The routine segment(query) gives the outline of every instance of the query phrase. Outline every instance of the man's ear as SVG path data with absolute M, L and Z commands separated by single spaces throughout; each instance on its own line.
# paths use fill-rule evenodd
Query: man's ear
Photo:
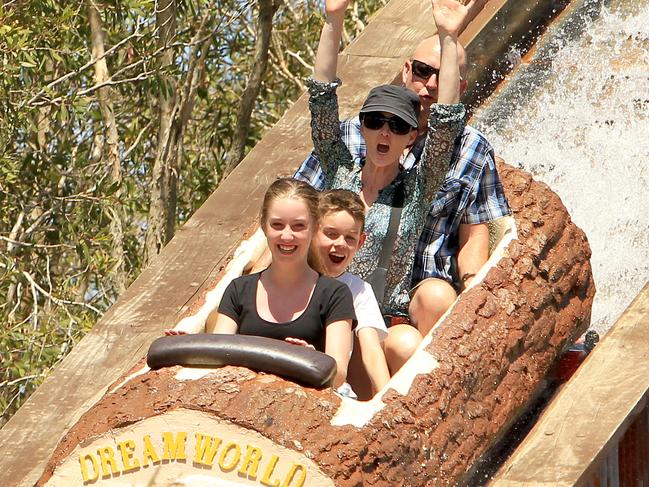
M 463 94 L 466 90 L 468 86 L 468 82 L 466 79 L 462 78 L 460 80 L 460 94 Z
M 359 250 L 362 246 L 364 243 L 366 239 L 366 233 L 363 232 L 359 237 L 359 238 L 356 251 L 357 250 Z
M 406 86 L 410 77 L 411 68 L 411 64 L 409 60 L 406 60 L 402 69 L 402 83 Z

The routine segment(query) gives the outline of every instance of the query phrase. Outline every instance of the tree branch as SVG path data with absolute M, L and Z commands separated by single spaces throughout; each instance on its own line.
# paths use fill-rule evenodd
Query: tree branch
M 106 159 L 104 163 L 109 169 L 111 184 L 119 186 L 112 199 L 117 202 L 115 207 L 107 206 L 110 223 L 110 233 L 112 238 L 110 252 L 112 262 L 110 276 L 116 295 L 121 295 L 126 289 L 126 276 L 124 268 L 124 238 L 122 213 L 120 203 L 122 177 L 121 162 L 119 154 L 119 138 L 113 105 L 111 87 L 103 86 L 97 90 L 100 109 L 105 126 L 106 136 Z M 95 0 L 86 0 L 87 9 L 91 35 L 92 55 L 97 61 L 94 66 L 95 74 L 95 86 L 105 83 L 110 77 L 104 54 L 104 36 L 101 18 Z
M 295 84 L 301 92 L 305 91 L 306 87 L 300 78 L 294 75 L 288 67 L 286 60 L 283 54 L 285 50 L 279 40 L 277 35 L 274 32 L 271 40 L 272 44 L 272 48 L 270 51 L 270 57 L 273 62 L 271 65 L 281 76 Z
M 252 68 L 248 82 L 242 95 L 237 116 L 237 124 L 234 131 L 232 148 L 228 157 L 229 161 L 223 175 L 225 177 L 237 166 L 244 156 L 246 143 L 250 127 L 251 117 L 255 102 L 260 90 L 263 76 L 267 68 L 272 28 L 272 22 L 274 14 L 280 3 L 273 0 L 258 0 L 259 9 L 257 25 L 257 37 L 255 45 L 255 52 L 252 64 Z
M 38 107 L 49 105 L 54 105 L 71 96 L 74 95 L 78 97 L 89 95 L 105 87 L 111 87 L 143 80 L 147 79 L 152 74 L 156 72 L 152 70 L 141 73 L 136 76 L 119 80 L 115 80 L 109 79 L 101 83 L 94 85 L 93 86 L 79 91 L 75 93 L 67 93 L 56 98 L 48 100 L 45 100 L 33 103 L 33 106 Z M 129 67 L 133 67 L 135 65 L 129 65 Z M 124 72 L 124 68 L 119 72 Z
M 132 152 L 139 144 L 144 134 L 149 131 L 153 123 L 152 121 L 149 121 L 140 131 L 136 137 L 134 142 L 125 152 L 121 160 L 127 160 Z
M 22 270 L 22 273 L 32 286 L 39 291 L 53 302 L 58 305 L 64 308 L 66 304 L 71 305 L 80 306 L 91 310 L 101 316 L 103 313 L 98 309 L 88 303 L 72 301 L 58 298 L 49 293 L 40 286 L 39 286 L 28 272 Z
M 169 182 L 171 170 L 167 163 L 168 159 L 169 141 L 172 136 L 172 123 L 175 113 L 179 108 L 176 102 L 176 82 L 171 76 L 161 76 L 158 98 L 158 131 L 156 155 L 151 175 L 148 223 L 145 239 L 145 263 L 150 262 L 160 251 L 170 238 L 166 233 L 169 208 Z M 173 48 L 169 47 L 176 34 L 175 13 L 175 0 L 160 0 L 161 6 L 156 8 L 156 24 L 158 32 L 158 45 L 162 52 L 158 57 L 158 69 L 162 70 L 166 67 L 173 65 L 174 53 Z
M 136 24 L 134 33 L 128 36 L 116 44 L 106 51 L 104 53 L 102 57 L 98 59 L 93 59 L 79 68 L 68 73 L 52 81 L 28 100 L 24 105 L 32 105 L 49 90 L 50 90 L 59 84 L 79 74 L 93 66 L 97 62 L 121 48 L 124 44 L 128 43 L 131 39 L 141 37 L 139 30 L 139 24 Z
M 24 211 L 21 211 L 18 216 L 9 234 L 9 238 L 4 241 L 8 241 L 7 249 L 7 253 L 11 255 L 15 249 L 15 245 L 12 244 L 20 243 L 18 240 L 18 234 L 22 225 L 25 215 Z
M 32 326 L 35 331 L 38 327 L 38 295 L 36 291 L 35 282 L 30 279 L 31 290 L 32 294 L 32 304 L 33 310 L 31 315 L 32 317 Z M 23 274 L 27 274 L 24 271 Z
M 25 381 L 40 377 L 43 374 L 35 374 L 31 375 L 25 376 L 12 380 L 13 381 L 5 381 L 0 383 L 0 387 L 9 387 L 19 383 Z
M 313 65 L 308 63 L 304 60 L 302 58 L 299 53 L 294 52 L 287 50 L 287 54 L 295 59 L 303 66 L 309 70 L 313 70 Z
M 45 249 L 64 248 L 75 249 L 75 247 L 71 245 L 65 244 L 35 244 L 27 243 L 9 238 L 8 237 L 0 236 L 0 240 L 2 240 L 10 244 L 26 247 L 40 248 Z

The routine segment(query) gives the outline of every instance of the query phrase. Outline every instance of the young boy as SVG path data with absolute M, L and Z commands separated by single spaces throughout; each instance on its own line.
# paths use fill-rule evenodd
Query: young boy
M 369 399 L 386 384 L 390 376 L 382 346 L 382 341 L 387 335 L 387 330 L 375 296 L 370 284 L 345 270 L 366 238 L 363 232 L 365 217 L 365 207 L 359 196 L 349 190 L 331 190 L 321 193 L 319 205 L 319 228 L 312 242 L 312 247 L 325 273 L 345 283 L 351 290 L 358 323 L 356 328 L 353 351 L 348 370 L 347 381 L 360 399 Z

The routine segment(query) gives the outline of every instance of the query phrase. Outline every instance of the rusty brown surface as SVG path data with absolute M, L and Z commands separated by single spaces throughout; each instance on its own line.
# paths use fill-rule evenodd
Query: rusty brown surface
M 56 449 L 39 484 L 47 480 L 57 464 L 77 446 L 104 432 L 177 408 L 204 410 L 242 427 L 256 430 L 276 443 L 292 449 L 308 450 L 321 469 L 340 486 L 384 485 L 453 485 L 466 479 L 467 472 L 523 410 L 564 345 L 582 333 L 588 326 L 594 290 L 589 258 L 590 250 L 583 232 L 574 225 L 558 196 L 523 172 L 501 163 L 499 168 L 518 228 L 518 238 L 509 245 L 505 255 L 479 285 L 462 295 L 445 321 L 436 330 L 428 350 L 441 364 L 430 373 L 417 376 L 406 396 L 389 390 L 384 397 L 386 405 L 364 428 L 332 426 L 330 422 L 340 401 L 330 390 L 320 391 L 304 388 L 277 377 L 229 366 L 201 380 L 180 382 L 173 379 L 174 369 L 156 371 L 140 376 L 98 402 L 70 431 Z
M 394 408 L 401 410 L 400 441 L 407 444 L 407 451 L 396 440 L 392 446 L 394 460 L 383 468 L 377 479 L 392 481 L 400 478 L 426 480 L 419 484 L 415 481 L 407 485 L 453 485 L 462 481 L 469 470 L 528 404 L 562 347 L 584 331 L 588 326 L 594 291 L 591 268 L 589 262 L 590 250 L 584 234 L 572 222 L 558 196 L 541 183 L 533 181 L 530 175 L 501 164 L 500 171 L 517 225 L 519 240 L 511 243 L 505 256 L 478 287 L 461 296 L 451 314 L 434 332 L 434 338 L 427 350 L 440 361 L 441 367 L 428 376 L 419 376 L 406 397 L 394 395 Z M 419 451 L 413 461 L 407 463 L 397 460 Z
M 646 417 L 649 410 L 649 281 L 621 316 L 570 379 L 552 400 L 535 426 L 497 473 L 489 485 L 495 487 L 521 487 L 549 485 L 562 487 L 596 485 L 619 480 L 619 485 L 642 485 L 642 480 L 648 478 L 647 464 L 648 452 Z

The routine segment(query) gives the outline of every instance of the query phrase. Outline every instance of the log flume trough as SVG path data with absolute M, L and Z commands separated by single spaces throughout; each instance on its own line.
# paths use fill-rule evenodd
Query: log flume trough
M 252 233 L 262 195 L 272 179 L 291 174 L 310 148 L 306 100 L 301 97 L 183 227 L 160 254 L 0 432 L 0 486 L 141 485 L 391 486 L 477 485 L 479 463 L 536 396 L 561 351 L 587 329 L 595 290 L 590 263 L 590 249 L 584 233 L 573 223 L 561 200 L 548 186 L 533 179 L 530 174 L 499 161 L 499 169 L 514 216 L 495 223 L 491 259 L 424 340 L 416 354 L 371 401 L 357 402 L 341 398 L 330 389 L 314 389 L 271 374 L 230 366 L 215 369 L 163 368 L 152 371 L 141 367 L 149 345 L 165 330 L 199 309 L 207 293 L 226 274 L 236 248 Z M 429 7 L 415 0 L 391 0 L 341 56 L 342 116 L 353 114 L 372 85 L 393 80 L 418 41 L 434 32 Z M 488 85 L 492 67 L 506 51 L 511 38 L 526 33 L 532 20 L 540 21 L 548 17 L 555 3 L 530 0 L 493 0 L 462 35 L 470 56 L 479 61 L 468 76 L 474 84 Z M 478 105 L 483 95 L 469 92 L 467 102 Z M 371 80 L 360 74 L 370 70 L 377 74 Z

